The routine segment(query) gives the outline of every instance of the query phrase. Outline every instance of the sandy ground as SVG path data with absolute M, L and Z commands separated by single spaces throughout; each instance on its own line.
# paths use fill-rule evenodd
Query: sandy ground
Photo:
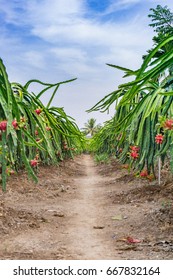
M 75 259 L 79 260 L 148 259 L 173 259 L 173 239 L 172 235 L 173 229 L 173 183 L 168 183 L 158 187 L 156 183 L 150 183 L 135 178 L 115 162 L 105 165 L 96 166 L 90 155 L 81 155 L 72 160 L 65 161 L 58 167 L 40 167 L 39 183 L 36 185 L 28 181 L 25 173 L 10 178 L 6 194 L 0 191 L 0 259 Z M 138 239 L 139 243 L 129 243 L 128 238 Z

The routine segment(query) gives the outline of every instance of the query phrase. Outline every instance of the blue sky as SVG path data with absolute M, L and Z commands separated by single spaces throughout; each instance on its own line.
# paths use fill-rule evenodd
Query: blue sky
M 106 66 L 106 63 L 111 63 L 134 69 L 138 68 L 142 62 L 141 58 L 152 45 L 153 30 L 148 26 L 150 20 L 147 16 L 151 7 L 155 8 L 157 4 L 166 5 L 173 11 L 173 0 L 160 1 L 150 0 L 146 1 L 134 0 L 33 0 L 0 0 L 0 21 L 1 27 L 0 40 L 1 56 L 6 66 L 10 81 L 15 81 L 23 84 L 30 79 L 35 78 L 47 82 L 57 82 L 77 77 L 78 78 L 75 82 L 61 86 L 57 95 L 54 100 L 53 105 L 63 107 L 67 113 L 76 119 L 77 123 L 80 128 L 91 117 L 95 117 L 98 122 L 102 122 L 110 118 L 113 114 L 113 108 L 109 115 L 98 113 L 87 114 L 85 111 L 95 104 L 104 96 L 117 88 L 118 84 L 122 82 L 122 72 Z M 45 105 L 49 98 L 46 94 L 43 99 Z M 35 86 L 30 90 L 37 91 L 40 89 Z

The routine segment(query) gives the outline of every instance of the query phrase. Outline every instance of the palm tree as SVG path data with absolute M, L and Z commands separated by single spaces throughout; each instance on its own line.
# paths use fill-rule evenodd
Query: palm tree
M 82 128 L 83 133 L 86 135 L 90 134 L 92 136 L 98 132 L 101 128 L 101 124 L 96 124 L 96 119 L 92 118 L 91 118 L 87 121 L 88 122 L 83 125 L 86 127 Z

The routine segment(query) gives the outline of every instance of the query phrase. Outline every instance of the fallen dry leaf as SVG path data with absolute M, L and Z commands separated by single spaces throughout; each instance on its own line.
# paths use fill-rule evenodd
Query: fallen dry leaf
M 112 220 L 122 220 L 123 219 L 122 215 L 116 215 L 112 217 Z
M 126 240 L 128 243 L 140 243 L 141 241 L 137 239 L 131 237 L 127 237 Z

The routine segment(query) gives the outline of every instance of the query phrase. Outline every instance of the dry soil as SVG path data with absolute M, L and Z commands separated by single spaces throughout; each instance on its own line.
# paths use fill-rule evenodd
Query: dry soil
M 158 187 L 157 182 L 150 182 L 136 178 L 124 169 L 114 160 L 107 164 L 96 165 L 90 155 L 81 155 L 72 160 L 63 161 L 58 167 L 40 167 L 39 174 L 39 184 L 27 180 L 27 176 L 24 172 L 9 179 L 6 193 L 0 192 L 0 259 L 66 259 L 85 260 L 144 259 L 173 259 L 173 184 L 167 182 Z M 129 243 L 129 236 L 135 242 L 136 238 L 139 243 Z

